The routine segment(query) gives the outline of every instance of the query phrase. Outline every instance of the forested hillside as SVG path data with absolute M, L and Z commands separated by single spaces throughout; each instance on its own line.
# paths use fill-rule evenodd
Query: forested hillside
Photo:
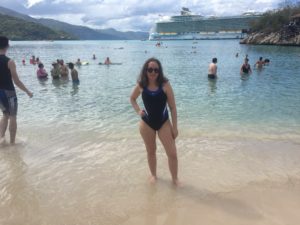
M 6 36 L 11 40 L 66 40 L 75 39 L 75 38 L 71 36 L 71 35 L 60 31 L 56 31 L 49 28 L 45 26 L 35 23 L 26 21 L 18 18 L 0 14 L 0 35 L 2 35 Z

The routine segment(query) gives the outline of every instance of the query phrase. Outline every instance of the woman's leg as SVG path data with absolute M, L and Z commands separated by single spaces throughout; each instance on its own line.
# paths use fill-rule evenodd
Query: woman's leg
M 147 156 L 149 168 L 151 173 L 151 176 L 150 181 L 154 183 L 157 177 L 156 172 L 156 163 L 157 165 L 156 158 L 156 131 L 151 128 L 143 121 L 141 121 L 140 124 L 140 133 L 144 141 L 145 146 L 147 151 Z
M 170 121 L 168 119 L 160 129 L 158 132 L 158 137 L 159 135 L 160 140 L 164 147 L 167 155 L 168 156 L 168 160 L 169 168 L 172 178 L 174 184 L 177 185 L 179 184 L 178 177 L 178 163 L 176 147 L 174 138 L 173 138 L 172 134 Z

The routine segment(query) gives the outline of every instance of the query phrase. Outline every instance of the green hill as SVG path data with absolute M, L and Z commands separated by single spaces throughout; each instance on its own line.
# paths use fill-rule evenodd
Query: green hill
M 290 22 L 292 16 L 300 13 L 300 1 L 298 4 L 294 5 L 289 5 L 276 10 L 268 11 L 262 15 L 262 17 L 254 22 L 251 26 L 252 33 L 253 32 L 263 32 L 267 33 L 276 32 L 280 31 L 282 28 Z
M 74 25 L 51 19 L 45 19 L 41 18 L 36 20 L 38 23 L 50 28 L 54 30 L 64 31 L 72 35 L 81 40 L 112 40 L 116 39 L 114 36 L 106 34 L 102 34 L 93 29 L 87 27 Z
M 251 27 L 251 33 L 248 34 L 247 37 L 240 42 L 242 44 L 248 44 L 271 45 L 298 46 L 300 46 L 300 2 L 289 5 L 286 5 L 276 10 L 270 11 L 263 14 L 261 18 L 256 21 Z
M 75 39 L 75 38 L 71 36 L 71 35 L 60 31 L 56 31 L 42 25 L 35 23 L 26 21 L 18 18 L 0 14 L 0 35 L 2 35 L 6 36 L 11 40 L 66 40 Z

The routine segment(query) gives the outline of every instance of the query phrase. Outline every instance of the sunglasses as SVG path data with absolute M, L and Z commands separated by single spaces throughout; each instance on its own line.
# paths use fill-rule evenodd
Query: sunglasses
M 150 73 L 154 72 L 153 71 L 158 74 L 159 73 L 159 69 L 157 68 L 153 68 L 149 67 L 151 68 L 147 68 L 147 72 Z

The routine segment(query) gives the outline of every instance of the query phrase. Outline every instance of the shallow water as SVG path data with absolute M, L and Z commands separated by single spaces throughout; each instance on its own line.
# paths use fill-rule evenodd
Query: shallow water
M 18 70 L 22 79 L 34 93 L 34 99 L 29 99 L 20 92 L 20 113 L 19 120 L 27 129 L 36 123 L 41 127 L 47 127 L 71 125 L 78 126 L 81 130 L 100 131 L 110 136 L 121 134 L 130 136 L 136 134 L 135 127 L 138 120 L 129 103 L 129 96 L 144 61 L 151 56 L 159 58 L 162 62 L 165 73 L 170 80 L 174 90 L 177 103 L 179 125 L 184 136 L 223 136 L 277 138 L 299 139 L 300 129 L 300 64 L 300 49 L 292 47 L 258 46 L 239 45 L 237 41 L 203 41 L 195 42 L 183 41 L 165 42 L 161 48 L 154 47 L 154 42 L 136 41 L 89 41 L 67 42 L 14 42 L 9 54 L 18 64 Z M 51 70 L 51 63 L 58 58 L 63 58 L 65 62 L 76 61 L 78 57 L 83 61 L 87 61 L 91 64 L 78 69 L 81 82 L 79 87 L 75 87 L 70 83 L 51 82 L 51 79 L 43 82 L 38 82 L 35 75 L 36 68 L 30 65 L 22 66 L 21 61 L 23 57 L 28 61 L 31 55 L 39 56 L 45 65 L 47 72 Z M 246 54 L 248 54 L 252 66 L 260 56 L 271 59 L 271 64 L 260 71 L 255 69 L 251 76 L 241 77 L 238 72 Z M 216 82 L 207 80 L 207 69 L 212 57 L 218 57 L 218 70 L 219 78 Z M 121 62 L 122 65 L 109 66 L 97 65 L 98 61 L 102 63 L 107 55 L 114 62 Z M 97 55 L 97 60 L 91 60 L 93 54 Z M 235 57 L 235 52 L 239 52 L 239 58 Z
M 219 194 L 238 191 L 252 183 L 268 182 L 283 183 L 300 178 L 299 160 L 300 156 L 300 68 L 299 64 L 300 48 L 286 47 L 239 45 L 237 41 L 200 41 L 196 43 L 185 41 L 164 42 L 163 47 L 156 48 L 154 42 L 128 41 L 76 41 L 72 42 L 13 42 L 8 55 L 16 61 L 19 74 L 23 82 L 34 92 L 34 97 L 30 99 L 18 90 L 19 104 L 17 146 L 10 146 L 5 144 L 0 146 L 0 224 L 43 224 L 47 225 L 76 224 L 121 224 L 141 214 L 152 215 L 172 211 L 174 205 L 185 208 L 189 199 L 196 199 L 203 203 L 212 197 L 218 199 Z M 177 142 L 179 161 L 179 175 L 184 184 L 182 190 L 172 187 L 165 154 L 160 144 L 158 150 L 158 168 L 159 182 L 153 187 L 147 183 L 148 170 L 144 146 L 138 132 L 138 118 L 129 103 L 129 96 L 144 61 L 151 56 L 159 57 L 174 90 L 178 109 L 179 136 Z M 51 62 L 62 57 L 66 62 L 73 61 L 80 57 L 81 61 L 89 61 L 90 65 L 78 67 L 80 82 L 80 86 L 74 86 L 69 82 L 37 81 L 35 74 L 36 67 L 30 65 L 22 66 L 21 61 L 25 56 L 27 61 L 32 54 L 39 56 L 49 72 Z M 254 70 L 250 77 L 240 77 L 239 70 L 245 54 L 249 55 L 251 66 L 261 56 L 270 58 L 272 63 L 261 71 Z M 218 57 L 218 69 L 219 79 L 215 82 L 207 81 L 207 68 L 211 58 Z M 101 66 L 97 62 L 103 62 L 107 55 L 114 62 L 121 62 L 123 65 Z M 98 57 L 96 61 L 91 60 L 93 53 Z M 239 52 L 239 58 L 235 57 L 235 52 Z M 197 208 L 197 203 L 192 206 Z

